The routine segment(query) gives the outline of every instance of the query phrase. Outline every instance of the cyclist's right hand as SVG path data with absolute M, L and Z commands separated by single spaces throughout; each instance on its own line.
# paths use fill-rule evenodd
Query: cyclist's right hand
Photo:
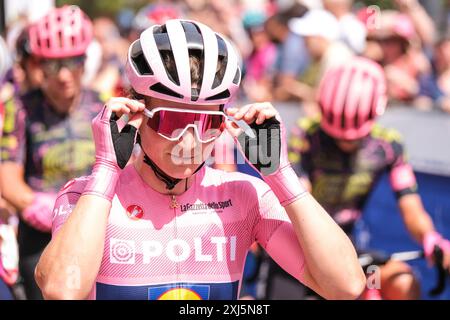
M 105 105 L 100 113 L 92 120 L 92 126 L 96 151 L 96 164 L 105 165 L 116 167 L 123 169 L 127 163 L 131 155 L 134 145 L 136 141 L 137 131 L 142 121 L 145 105 L 138 101 L 126 98 L 121 97 L 117 98 L 111 98 Z M 124 114 L 128 115 L 129 121 L 123 128 L 119 128 L 118 121 Z
M 115 188 L 121 169 L 123 169 L 131 156 L 134 144 L 136 143 L 137 131 L 142 122 L 145 105 L 138 101 L 122 97 L 118 98 L 111 98 L 105 105 L 99 114 L 92 120 L 92 128 L 96 151 L 95 150 L 96 158 L 94 168 L 89 181 L 84 190 L 83 194 L 96 195 L 111 201 L 115 192 Z M 118 122 L 122 115 L 128 115 L 128 122 L 122 127 Z
M 437 247 L 442 251 L 443 257 L 442 262 L 443 268 L 450 272 L 450 241 L 442 237 L 442 235 L 434 231 L 433 231 L 426 234 L 423 241 L 423 245 L 426 258 L 430 263 L 434 263 L 434 259 L 435 247 Z

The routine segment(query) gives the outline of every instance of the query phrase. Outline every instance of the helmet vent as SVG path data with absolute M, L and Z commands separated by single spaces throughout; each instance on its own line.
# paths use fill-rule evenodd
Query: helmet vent
M 186 35 L 186 41 L 188 45 L 188 51 L 189 57 L 197 57 L 199 62 L 198 69 L 199 70 L 195 71 L 191 70 L 191 85 L 193 86 L 191 89 L 191 101 L 197 101 L 199 97 L 199 90 L 202 86 L 203 75 L 204 71 L 204 44 L 202 35 L 198 26 L 190 22 L 181 22 L 181 23 Z
M 142 53 L 135 57 L 132 57 L 132 61 L 134 65 L 136 70 L 138 71 L 140 75 L 153 75 L 153 72 L 145 58 L 143 54 Z
M 156 83 L 150 87 L 150 90 L 153 91 L 158 92 L 162 94 L 182 99 L 184 98 L 183 96 L 175 92 L 169 88 L 168 88 L 161 83 Z
M 212 89 L 214 89 L 220 85 L 222 83 L 227 65 L 228 59 L 228 52 L 226 44 L 222 38 L 216 34 L 216 38 L 218 43 L 218 49 L 219 54 L 214 81 L 212 87 Z
M 226 99 L 230 97 L 230 93 L 228 89 L 220 93 L 213 96 L 209 97 L 205 99 L 207 101 L 223 99 Z
M 237 85 L 239 85 L 241 76 L 240 68 L 237 68 L 235 76 L 232 82 Z
M 165 25 L 155 28 L 153 32 L 157 45 L 159 49 L 158 51 L 160 55 L 160 57 L 164 64 L 166 73 L 169 79 L 173 82 L 178 86 L 180 85 L 180 81 L 178 76 L 178 72 L 176 62 L 174 64 L 174 69 L 172 73 L 167 67 L 167 63 L 170 61 L 175 61 L 174 55 L 172 49 L 169 36 L 168 37 L 167 29 Z

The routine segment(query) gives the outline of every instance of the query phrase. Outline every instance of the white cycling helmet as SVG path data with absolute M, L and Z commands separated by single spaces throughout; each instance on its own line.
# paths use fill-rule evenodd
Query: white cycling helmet
M 129 49 L 126 67 L 126 73 L 132 87 L 138 94 L 176 102 L 203 105 L 220 105 L 228 103 L 238 90 L 241 78 L 240 63 L 240 57 L 233 45 L 223 36 L 215 32 L 205 25 L 194 21 L 173 19 L 162 25 L 155 25 L 142 32 L 139 39 L 132 43 Z M 192 85 L 189 55 L 194 52 L 201 58 L 200 67 L 200 80 L 195 89 Z M 162 54 L 171 56 L 175 64 L 176 74 L 170 75 Z

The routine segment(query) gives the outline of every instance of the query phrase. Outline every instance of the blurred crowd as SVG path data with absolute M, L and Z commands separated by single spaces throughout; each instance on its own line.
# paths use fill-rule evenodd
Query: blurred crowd
M 396 10 L 381 10 L 376 6 L 367 6 L 354 0 L 200 0 L 168 1 L 153 1 L 136 12 L 126 8 L 122 9 L 114 19 L 110 17 L 97 17 L 93 19 L 95 40 L 89 47 L 83 81 L 88 86 L 107 95 L 120 95 L 122 90 L 127 87 L 126 79 L 122 77 L 129 44 L 137 38 L 142 30 L 171 18 L 186 18 L 202 22 L 232 39 L 243 56 L 242 64 L 244 73 L 241 98 L 252 101 L 289 101 L 302 103 L 308 113 L 315 113 L 318 109 L 315 103 L 315 90 L 324 72 L 331 67 L 357 55 L 366 56 L 380 63 L 385 69 L 391 101 L 423 109 L 440 108 L 450 113 L 450 36 L 425 9 L 418 0 L 394 0 Z M 2 61 L 2 69 L 14 60 L 16 63 L 10 74 L 22 93 L 38 85 L 42 76 L 27 53 L 26 42 L 26 18 L 7 26 L 6 45 L 12 55 L 9 61 Z

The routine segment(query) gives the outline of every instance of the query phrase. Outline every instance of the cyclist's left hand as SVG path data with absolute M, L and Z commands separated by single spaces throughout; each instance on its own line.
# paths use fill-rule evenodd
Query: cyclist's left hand
M 261 124 L 267 119 L 269 119 L 278 115 L 277 111 L 272 104 L 267 102 L 257 103 L 246 105 L 240 108 L 229 108 L 225 111 L 228 115 L 233 117 L 237 120 L 241 120 L 241 119 L 245 120 L 248 124 L 252 124 L 254 121 L 257 126 Z
M 285 153 L 283 147 L 285 143 L 284 136 L 284 132 L 280 116 L 271 103 L 266 102 L 264 103 L 256 103 L 243 106 L 239 109 L 235 108 L 230 108 L 226 110 L 227 114 L 232 117 L 237 121 L 242 120 L 246 122 L 254 132 L 256 137 L 252 138 L 242 132 L 241 129 L 235 129 L 232 122 L 227 121 L 226 125 L 228 130 L 240 146 L 240 150 L 245 157 L 248 163 L 264 176 L 267 176 L 275 173 L 283 166 L 288 164 L 287 155 L 287 149 Z
M 251 137 L 245 133 L 241 132 L 237 134 L 233 126 L 231 121 L 227 121 L 227 130 L 234 136 L 239 149 L 244 156 L 247 162 L 259 172 L 264 180 L 270 187 L 282 205 L 286 206 L 300 198 L 306 191 L 291 166 L 288 159 L 286 139 L 284 126 L 280 116 L 276 109 L 268 102 L 247 105 L 239 109 L 233 108 L 227 109 L 227 114 L 237 120 L 243 120 L 247 123 L 253 131 L 255 136 Z

